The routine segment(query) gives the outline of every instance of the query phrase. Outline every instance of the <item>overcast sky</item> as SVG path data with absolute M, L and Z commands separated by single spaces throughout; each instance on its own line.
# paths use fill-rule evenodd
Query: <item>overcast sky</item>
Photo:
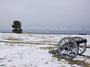
M 18 20 L 21 21 L 22 25 L 23 25 L 23 29 L 28 30 L 34 29 L 37 30 L 68 30 L 66 29 L 73 30 L 73 29 L 76 30 L 81 29 L 83 26 L 83 28 L 85 27 L 89 30 L 88 28 L 90 27 L 90 0 L 0 0 L 0 31 L 3 30 L 8 30 L 12 27 L 9 26 L 12 25 L 12 24 L 14 20 Z

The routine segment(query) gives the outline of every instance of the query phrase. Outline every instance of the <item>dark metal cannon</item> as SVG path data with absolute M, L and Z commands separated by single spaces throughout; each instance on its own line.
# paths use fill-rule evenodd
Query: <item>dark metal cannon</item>
M 81 39 L 83 40 L 74 41 L 78 44 L 85 43 L 87 42 L 87 39 Z
M 86 51 L 86 47 L 87 39 L 84 39 L 80 37 L 65 37 L 63 38 L 59 41 L 57 45 L 57 49 L 55 50 L 50 51 L 53 53 L 57 52 L 55 53 L 57 53 L 63 58 L 68 59 L 72 59 L 76 57 L 77 55 L 81 55 Z

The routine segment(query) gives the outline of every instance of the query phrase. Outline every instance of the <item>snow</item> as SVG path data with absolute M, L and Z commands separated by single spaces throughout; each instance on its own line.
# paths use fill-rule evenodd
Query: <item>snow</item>
M 32 42 L 44 42 L 39 45 L 35 44 L 31 44 L 15 43 L 10 43 L 0 42 L 0 67 L 90 67 L 90 50 L 88 47 L 87 49 L 83 56 L 78 56 L 74 59 L 70 61 L 60 58 L 60 60 L 57 59 L 59 58 L 53 57 L 53 55 L 49 53 L 49 50 L 51 50 L 46 47 L 54 47 L 54 45 L 46 45 L 49 44 L 55 43 L 57 44 L 60 39 L 67 36 L 79 36 L 87 39 L 88 41 L 88 43 L 86 44 L 90 45 L 90 35 L 68 35 L 52 34 L 22 34 L 6 33 L 0 33 L 0 40 L 11 41 Z M 45 48 L 47 49 L 42 49 Z

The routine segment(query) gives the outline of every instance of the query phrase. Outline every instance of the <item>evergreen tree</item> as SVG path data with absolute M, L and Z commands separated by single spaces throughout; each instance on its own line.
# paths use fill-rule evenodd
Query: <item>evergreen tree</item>
M 21 22 L 19 21 L 14 21 L 12 27 L 13 28 L 12 32 L 15 33 L 22 33 L 21 24 Z

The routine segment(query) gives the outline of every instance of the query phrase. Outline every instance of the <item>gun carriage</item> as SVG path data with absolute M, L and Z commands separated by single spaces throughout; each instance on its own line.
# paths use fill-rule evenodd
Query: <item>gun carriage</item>
M 78 55 L 82 55 L 86 50 L 87 44 L 86 46 L 87 40 L 88 39 L 84 39 L 80 37 L 65 37 L 63 38 L 59 41 L 57 45 L 57 49 L 56 50 L 52 50 L 51 53 L 56 52 L 63 58 L 66 59 L 72 59 L 76 57 Z

